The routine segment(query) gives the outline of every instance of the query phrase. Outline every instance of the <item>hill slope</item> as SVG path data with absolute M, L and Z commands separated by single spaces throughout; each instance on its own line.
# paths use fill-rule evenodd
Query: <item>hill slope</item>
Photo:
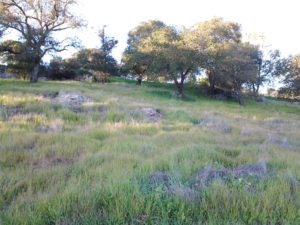
M 148 83 L 140 88 L 129 82 L 119 81 L 104 85 L 73 82 L 53 82 L 47 81 L 36 84 L 11 80 L 0 80 L 0 224 L 215 224 L 300 224 L 300 107 L 282 102 L 272 102 L 265 104 L 249 102 L 246 107 L 240 107 L 236 102 L 223 102 L 199 96 L 195 90 L 189 89 L 185 100 L 177 100 L 171 96 L 172 87 Z

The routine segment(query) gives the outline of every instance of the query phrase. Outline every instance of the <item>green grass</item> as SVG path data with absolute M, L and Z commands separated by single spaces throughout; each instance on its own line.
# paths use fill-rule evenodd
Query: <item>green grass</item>
M 34 84 L 18 80 L 0 80 L 0 224 L 52 224 L 238 224 L 300 224 L 300 189 L 290 183 L 290 174 L 300 183 L 300 107 L 289 103 L 272 101 L 266 104 L 248 101 L 246 107 L 241 107 L 235 102 L 219 101 L 201 96 L 200 92 L 190 87 L 186 88 L 186 99 L 180 100 L 172 97 L 173 85 L 144 82 L 141 87 L 137 87 L 133 82 L 115 78 L 111 84 L 95 84 L 76 82 L 64 82 L 44 81 Z M 268 166 L 272 171 L 269 177 L 260 181 L 248 180 L 225 182 L 215 181 L 209 187 L 196 190 L 202 200 L 195 203 L 187 201 L 158 187 L 154 189 L 149 186 L 149 175 L 155 171 L 165 171 L 171 174 L 176 183 L 187 186 L 191 185 L 196 174 L 208 165 L 218 168 L 234 168 L 246 163 L 254 163 L 260 160 L 266 160 Z M 43 96 L 53 96 L 60 90 L 81 92 L 95 101 L 93 105 L 83 106 L 82 111 L 76 112 L 52 102 Z M 199 123 L 207 118 L 217 119 L 229 124 L 232 128 L 230 133 L 225 133 L 212 129 L 200 128 Z M 154 107 L 162 113 L 161 123 L 149 123 L 139 110 L 142 107 Z M 289 147 L 268 143 L 268 135 L 288 137 Z M 247 191 L 244 187 L 255 181 L 256 192 Z M 284 122 L 271 126 L 265 121 L 271 118 Z M 41 127 L 49 128 L 48 132 L 40 132 Z M 245 135 L 240 135 L 243 130 L 250 131 Z

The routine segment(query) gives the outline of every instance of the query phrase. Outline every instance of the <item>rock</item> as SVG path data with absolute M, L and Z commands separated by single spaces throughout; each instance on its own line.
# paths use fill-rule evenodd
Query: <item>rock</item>
M 254 176 L 257 178 L 262 178 L 268 171 L 266 163 L 263 161 L 264 162 L 259 162 L 255 164 L 245 164 L 231 171 L 233 176 L 238 179 L 244 177 L 250 176 Z
M 92 99 L 89 98 L 84 96 L 81 92 L 73 92 L 63 91 L 59 91 L 58 95 L 54 98 L 52 100 L 57 103 L 65 107 L 68 107 L 76 109 L 77 107 L 77 109 L 81 107 L 83 103 L 92 102 Z
M 162 186 L 166 187 L 168 189 L 172 184 L 170 174 L 169 174 L 165 172 L 157 171 L 150 174 L 149 178 L 150 186 L 156 188 L 154 187 Z
M 207 167 L 205 168 L 196 175 L 193 186 L 196 188 L 201 188 L 206 187 L 214 181 L 217 180 L 225 181 L 231 179 L 239 180 L 240 178 L 254 177 L 258 179 L 261 179 L 269 172 L 267 166 L 265 162 L 258 162 L 260 163 L 252 164 L 245 164 L 233 169 L 218 169 L 218 170 L 211 167 Z
M 169 173 L 157 171 L 150 174 L 149 179 L 149 183 L 150 187 L 155 188 L 161 186 L 166 193 L 170 193 L 183 199 L 190 202 L 199 202 L 201 199 L 198 191 L 199 189 L 208 187 L 211 183 L 217 180 L 224 181 L 224 182 L 229 181 L 235 180 L 239 182 L 243 181 L 244 178 L 255 178 L 258 180 L 265 178 L 271 171 L 268 169 L 265 161 L 264 161 L 253 164 L 245 164 L 233 169 L 216 169 L 210 166 L 204 168 L 202 171 L 198 172 L 192 182 L 192 186 L 186 186 L 174 181 Z M 244 182 L 246 190 L 250 192 L 256 192 L 256 184 L 252 182 L 250 183 L 246 180 L 248 182 Z
M 224 133 L 230 133 L 232 129 L 230 125 L 226 122 L 220 119 L 211 117 L 208 117 L 200 122 L 199 126 L 207 129 L 214 130 Z
M 289 142 L 287 137 L 279 137 L 275 135 L 271 134 L 268 134 L 268 137 L 266 141 L 267 144 L 272 144 L 280 146 L 284 148 L 288 148 L 290 147 Z
M 206 167 L 206 168 L 198 173 L 197 174 L 195 178 L 194 187 L 199 188 L 204 187 L 211 183 L 212 181 L 217 180 L 223 180 L 230 176 L 230 171 L 226 169 L 218 170 L 214 169 L 211 167 Z
M 147 120 L 151 122 L 156 123 L 160 122 L 162 118 L 162 114 L 161 114 L 160 110 L 149 107 L 144 107 L 146 108 L 141 108 L 140 110 L 144 115 L 147 119 Z

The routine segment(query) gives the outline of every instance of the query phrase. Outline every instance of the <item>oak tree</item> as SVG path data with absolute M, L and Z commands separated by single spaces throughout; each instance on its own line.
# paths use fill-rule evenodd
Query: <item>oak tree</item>
M 224 55 L 222 58 L 222 62 L 219 69 L 218 74 L 216 74 L 216 83 L 219 87 L 232 90 L 236 93 L 240 105 L 244 105 L 243 92 L 242 94 L 243 86 L 256 81 L 258 72 L 257 61 L 256 63 L 257 57 L 257 53 L 258 51 L 257 46 L 252 45 L 248 43 L 232 43 L 227 45 L 224 51 Z
M 83 21 L 72 14 L 71 8 L 76 2 L 76 0 L 0 0 L 0 26 L 10 30 L 16 31 L 20 36 L 25 45 L 25 50 L 32 63 L 30 82 L 37 82 L 38 79 L 39 67 L 43 57 L 50 52 L 60 52 L 66 50 L 68 47 L 77 45 L 77 41 L 73 38 L 68 37 L 62 40 L 58 40 L 54 36 L 55 33 L 73 28 L 77 28 L 83 25 Z
M 283 78 L 283 86 L 279 91 L 279 93 L 285 97 L 293 98 L 295 99 L 299 99 L 300 97 L 300 55 L 295 55 L 297 56 L 289 56 L 288 58 L 282 59 L 282 61 L 279 69 L 281 73 L 280 73 Z
M 199 51 L 205 59 L 201 62 L 202 66 L 205 70 L 208 78 L 209 84 L 210 89 L 209 90 L 210 94 L 213 94 L 217 82 L 216 77 L 219 72 L 222 61 L 224 56 L 224 52 L 227 45 L 241 42 L 241 26 L 237 23 L 229 21 L 225 21 L 221 18 L 216 17 L 210 20 L 199 23 L 193 26 L 191 30 L 192 34 L 190 40 L 191 44 L 193 44 L 195 49 Z
M 145 40 L 150 39 L 153 33 L 166 27 L 166 26 L 162 21 L 156 20 L 151 20 L 146 22 L 143 22 L 136 27 L 128 33 L 127 47 L 124 52 L 122 58 L 122 69 L 123 73 L 128 73 L 137 76 L 137 84 L 141 84 L 142 80 L 146 73 L 151 71 L 151 67 L 155 58 L 155 56 L 147 51 L 146 47 L 144 44 Z

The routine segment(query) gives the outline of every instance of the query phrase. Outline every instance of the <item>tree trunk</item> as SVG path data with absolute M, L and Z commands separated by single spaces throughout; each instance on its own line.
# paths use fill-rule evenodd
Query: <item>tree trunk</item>
M 252 91 L 254 95 L 256 92 L 255 83 L 252 83 Z
M 261 85 L 257 84 L 253 83 L 252 86 L 253 94 L 258 94 L 260 86 Z
M 178 95 L 181 99 L 184 95 L 183 90 L 183 83 L 180 82 L 177 87 L 179 88 L 177 88 L 178 90 Z
M 142 83 L 142 76 L 139 76 L 137 79 L 136 85 L 139 85 L 139 87 Z
M 241 106 L 245 106 L 245 101 L 242 93 L 240 92 L 242 91 L 237 91 L 237 95 L 239 104 Z
M 209 93 L 210 95 L 214 95 L 215 89 L 215 81 L 213 73 L 213 71 L 209 71 L 207 72 L 209 83 Z
M 174 82 L 177 90 L 175 91 L 177 91 L 176 96 L 180 98 L 184 97 L 183 96 L 183 84 L 182 79 L 180 83 L 175 79 L 174 78 Z
M 256 87 L 255 93 L 258 94 L 260 87 L 260 85 L 258 83 Z
M 36 83 L 38 80 L 39 66 L 39 64 L 35 64 L 32 71 L 30 81 L 32 83 Z

